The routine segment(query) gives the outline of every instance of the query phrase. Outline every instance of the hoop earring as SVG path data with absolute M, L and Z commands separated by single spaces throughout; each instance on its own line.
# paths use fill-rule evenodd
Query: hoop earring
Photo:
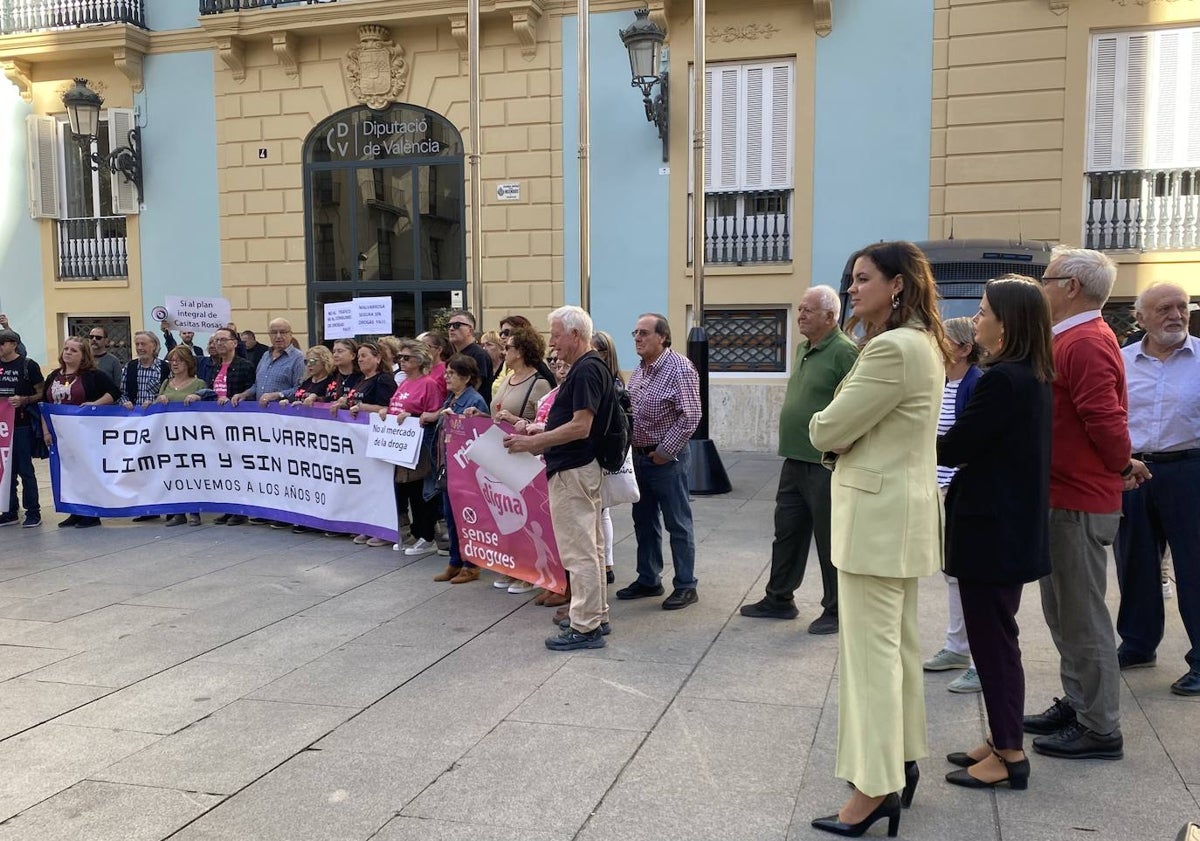
M 898 294 L 894 294 L 891 299 L 891 306 L 893 310 L 897 310 L 900 305 L 899 296 Z

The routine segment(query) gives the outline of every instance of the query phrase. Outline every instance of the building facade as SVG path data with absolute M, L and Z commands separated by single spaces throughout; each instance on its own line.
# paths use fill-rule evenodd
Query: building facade
M 152 312 L 170 296 L 226 297 L 239 327 L 262 331 L 271 317 L 289 317 L 302 344 L 322 339 L 322 304 L 364 296 L 389 295 L 397 334 L 415 333 L 450 306 L 470 305 L 469 102 L 466 1 L 409 0 L 0 0 L 0 159 L 8 173 L 0 189 L 0 306 L 41 363 L 51 361 L 63 337 L 102 322 L 125 354 L 131 330 L 156 327 Z M 1111 250 L 1121 269 L 1114 300 L 1127 303 L 1150 282 L 1171 279 L 1200 294 L 1195 272 L 1200 204 L 1200 8 L 1194 0 L 933 0 L 900 4 L 858 0 L 709 0 L 706 26 L 705 320 L 712 340 L 711 432 L 720 447 L 770 450 L 796 342 L 795 308 L 810 283 L 838 284 L 849 253 L 878 239 L 1005 238 L 1082 244 Z M 575 0 L 481 0 L 482 325 L 519 311 L 539 323 L 551 308 L 580 301 L 577 27 Z M 637 1 L 591 0 L 590 307 L 598 326 L 615 334 L 624 368 L 635 364 L 629 330 L 642 311 L 668 314 L 681 350 L 694 314 L 691 250 L 692 2 L 650 1 L 649 17 L 666 30 L 666 138 L 648 119 L 617 32 L 633 22 Z M 61 98 L 78 76 L 106 99 L 98 138 L 86 152 L 70 135 Z M 89 163 L 124 145 L 133 126 L 140 132 L 144 177 L 142 201 L 124 177 Z

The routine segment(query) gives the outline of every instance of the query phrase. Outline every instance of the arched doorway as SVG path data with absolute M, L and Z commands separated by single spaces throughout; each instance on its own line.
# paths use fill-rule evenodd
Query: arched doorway
M 392 299 L 393 335 L 412 336 L 429 327 L 437 311 L 459 305 L 466 288 L 466 252 L 463 142 L 459 131 L 444 117 L 425 108 L 399 103 L 379 111 L 363 106 L 348 108 L 325 119 L 309 134 L 304 146 L 304 177 L 309 335 L 316 341 L 324 340 L 323 304 L 385 295 Z

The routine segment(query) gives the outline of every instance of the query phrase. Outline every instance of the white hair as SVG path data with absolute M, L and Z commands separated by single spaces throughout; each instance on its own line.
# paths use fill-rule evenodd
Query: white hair
M 157 336 L 153 333 L 149 331 L 136 331 L 133 337 L 144 336 L 152 343 L 154 356 L 157 357 L 160 347 L 160 342 Z
M 1113 260 L 1103 253 L 1095 250 L 1057 246 L 1052 250 L 1051 263 L 1056 264 L 1056 273 L 1061 276 L 1074 278 L 1079 281 L 1084 298 L 1101 306 L 1106 302 L 1110 294 L 1116 278 L 1117 268 Z
M 550 313 L 548 320 L 551 325 L 557 320 L 565 330 L 576 332 L 584 342 L 590 344 L 593 333 L 593 322 L 588 312 L 577 306 L 568 305 L 559 308 Z
M 1165 288 L 1180 292 L 1186 300 L 1188 297 L 1186 290 L 1177 284 L 1166 282 L 1155 282 L 1142 291 L 1136 298 L 1134 306 L 1134 310 L 1136 314 L 1141 315 L 1145 314 L 1145 302 L 1149 295 L 1152 291 L 1161 290 Z
M 836 290 L 832 287 L 828 285 L 815 285 L 810 288 L 809 292 L 814 293 L 820 305 L 824 311 L 832 313 L 835 322 L 839 319 L 841 311 L 841 303 L 840 298 Z

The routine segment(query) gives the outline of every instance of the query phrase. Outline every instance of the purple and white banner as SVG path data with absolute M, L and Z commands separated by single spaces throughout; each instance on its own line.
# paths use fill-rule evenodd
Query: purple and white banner
M 354 419 L 344 411 L 332 419 L 328 409 L 243 403 L 236 408 L 204 402 L 190 405 L 170 404 L 129 411 L 119 407 L 42 406 L 54 438 L 50 463 L 56 510 L 88 516 L 129 516 L 210 511 L 275 519 L 330 531 L 365 534 L 393 541 L 398 540 L 392 464 L 365 456 L 370 428 L 366 415 Z
M 11 473 L 12 463 L 12 449 L 15 420 L 15 408 L 5 399 L 0 401 L 0 513 L 6 513 L 10 500 L 12 477 Z

